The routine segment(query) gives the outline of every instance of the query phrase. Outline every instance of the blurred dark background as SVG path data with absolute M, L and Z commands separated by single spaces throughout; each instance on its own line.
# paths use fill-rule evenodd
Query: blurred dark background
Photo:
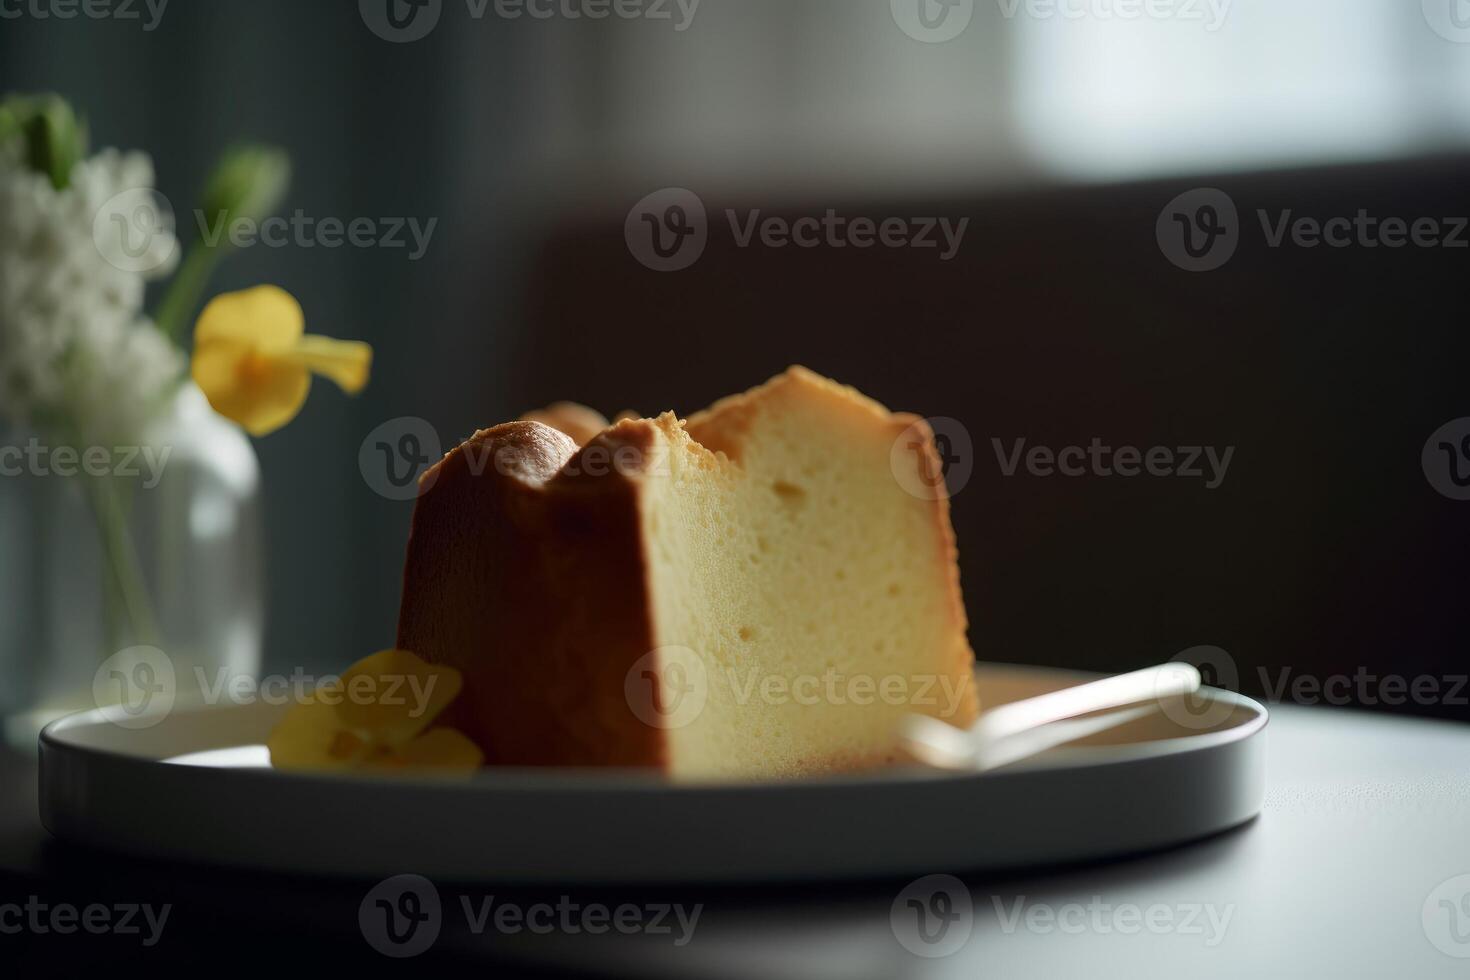
M 981 2 L 962 36 L 927 44 L 900 31 L 886 0 L 703 0 L 684 31 L 674 21 L 505 18 L 450 0 L 425 38 L 394 44 L 371 31 L 356 0 L 171 0 L 151 31 L 140 20 L 0 18 L 0 90 L 58 90 L 90 117 L 94 145 L 147 149 L 177 210 L 191 208 L 214 157 L 236 139 L 268 140 L 291 150 L 296 178 L 283 210 L 317 217 L 437 219 L 426 254 L 415 262 L 406 248 L 245 248 L 221 269 L 216 290 L 275 281 L 301 298 L 311 331 L 369 340 L 377 350 L 371 387 L 354 400 L 319 382 L 299 420 L 257 443 L 265 474 L 269 579 L 266 667 L 330 669 L 391 642 L 410 505 L 378 496 L 359 472 L 358 448 L 371 429 L 400 415 L 426 418 L 446 443 L 560 397 L 616 410 L 690 412 L 798 362 L 856 386 L 891 407 L 959 420 L 972 444 L 973 474 L 952 502 L 974 648 L 986 659 L 1116 670 L 1166 659 L 1201 644 L 1228 650 L 1237 685 L 1252 693 L 1301 675 L 1436 677 L 1444 696 L 1393 707 L 1372 684 L 1367 706 L 1470 717 L 1464 634 L 1470 505 L 1437 492 L 1420 465 L 1425 442 L 1446 421 L 1470 415 L 1463 295 L 1470 249 L 1270 246 L 1256 214 L 1449 220 L 1470 214 L 1470 47 L 1433 30 L 1419 4 L 1393 0 L 1236 0 L 1222 24 L 1005 17 L 1005 5 Z M 950 262 L 928 249 L 736 247 L 725 213 L 969 218 L 962 246 Z M 992 443 L 1084 447 L 1095 437 L 1108 445 L 1236 447 L 1225 480 L 1003 475 Z M 636 201 L 666 186 L 692 189 L 709 213 L 709 247 L 689 269 L 656 273 L 630 255 L 623 224 Z M 1178 269 L 1155 238 L 1160 215 L 1178 194 L 1217 187 L 1238 207 L 1238 251 L 1214 272 Z

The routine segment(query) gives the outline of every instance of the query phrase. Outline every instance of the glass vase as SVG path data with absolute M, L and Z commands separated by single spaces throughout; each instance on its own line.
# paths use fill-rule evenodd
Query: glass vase
M 185 382 L 138 446 L 103 447 L 60 453 L 37 433 L 13 433 L 0 444 L 0 483 L 0 582 L 5 596 L 0 624 L 0 711 L 10 743 L 32 746 L 42 725 L 67 713 L 99 706 L 98 670 L 111 655 L 140 644 L 159 648 L 172 662 L 178 697 L 216 688 L 221 678 L 258 674 L 263 626 L 260 472 L 253 446 L 243 430 L 213 412 L 199 388 Z

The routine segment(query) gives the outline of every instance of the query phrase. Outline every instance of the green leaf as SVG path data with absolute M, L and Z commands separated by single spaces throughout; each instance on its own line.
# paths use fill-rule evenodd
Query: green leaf
M 291 171 L 289 155 L 283 150 L 266 145 L 248 144 L 231 148 L 220 159 L 206 182 L 200 212 L 203 221 L 201 240 L 190 247 L 178 272 L 162 297 L 154 318 L 156 325 L 165 335 L 177 341 L 181 338 L 186 320 L 198 310 L 210 277 L 230 246 L 228 230 L 233 222 L 246 220 L 258 222 L 275 211 L 289 188 Z
M 24 154 L 27 164 L 34 170 L 47 176 L 54 187 L 60 190 L 68 186 L 72 169 L 86 154 L 88 141 L 87 128 L 64 99 L 56 94 L 34 96 L 10 95 L 0 102 L 0 141 L 19 139 L 24 141 Z
M 0 102 L 0 143 L 6 142 L 19 136 L 22 130 L 22 122 L 15 106 L 8 102 Z
M 205 245 L 212 248 L 228 243 L 228 229 L 232 223 L 244 220 L 257 222 L 272 214 L 285 196 L 290 185 L 291 169 L 289 155 L 279 148 L 257 144 L 248 144 L 231 148 L 223 155 L 206 183 L 202 203 Z

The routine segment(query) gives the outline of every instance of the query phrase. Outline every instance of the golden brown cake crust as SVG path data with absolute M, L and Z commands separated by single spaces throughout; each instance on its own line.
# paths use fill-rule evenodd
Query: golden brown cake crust
M 424 475 L 407 548 L 397 646 L 465 671 L 465 691 L 443 720 L 476 740 L 490 765 L 649 766 L 667 770 L 671 758 L 666 731 L 640 722 L 624 698 L 624 680 L 635 663 L 656 646 L 641 514 L 642 472 L 678 421 L 668 414 L 656 420 L 624 420 L 591 437 L 580 449 L 572 437 L 536 421 L 517 421 L 479 432 Z M 798 367 L 757 388 L 721 401 L 688 419 L 687 430 L 696 441 L 738 463 L 752 413 L 779 409 L 785 397 L 825 397 L 870 427 L 875 421 L 896 438 L 913 425 L 926 435 L 928 462 L 937 472 L 939 461 L 928 426 L 917 416 L 894 414 L 853 390 Z M 969 679 L 972 666 L 947 501 L 942 493 L 928 505 L 947 584 L 946 606 L 957 641 L 948 659 L 951 675 Z M 974 684 L 965 682 L 954 724 L 969 724 L 977 712 Z M 812 771 L 891 761 L 884 758 L 812 760 Z
M 521 415 L 521 421 L 536 421 L 556 429 L 570 437 L 579 446 L 585 445 L 610 424 L 608 419 L 594 409 L 576 402 L 560 401 L 538 410 Z
M 467 687 L 442 721 L 465 732 L 481 746 L 489 765 L 667 766 L 663 733 L 642 723 L 629 710 L 622 694 L 626 671 L 652 647 L 635 482 L 613 469 L 600 476 L 570 473 L 579 452 L 568 436 L 538 422 L 514 422 L 481 431 L 425 474 L 408 544 L 397 644 L 433 662 L 448 663 L 466 671 Z M 646 423 L 620 423 L 623 440 L 636 441 Z

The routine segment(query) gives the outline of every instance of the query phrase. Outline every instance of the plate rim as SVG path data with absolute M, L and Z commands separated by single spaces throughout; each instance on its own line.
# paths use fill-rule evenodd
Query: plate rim
M 1117 745 L 1063 746 L 1007 766 L 982 772 L 946 771 L 913 764 L 794 777 L 717 778 L 675 781 L 660 773 L 632 767 L 486 766 L 471 774 L 393 773 L 324 770 L 314 771 L 282 770 L 271 767 L 228 768 L 143 756 L 111 748 L 83 745 L 66 737 L 68 730 L 111 725 L 101 707 L 71 713 L 45 725 L 38 737 L 43 763 L 48 751 L 104 758 L 114 764 L 173 767 L 228 773 L 230 778 L 257 780 L 272 779 L 414 789 L 451 787 L 484 791 L 577 792 L 589 789 L 626 792 L 747 792 L 753 790 L 798 791 L 806 787 L 873 786 L 924 781 L 967 781 L 1041 770 L 1089 769 L 1195 752 L 1250 739 L 1268 727 L 1271 713 L 1263 703 L 1235 691 L 1205 686 L 1212 699 L 1252 713 L 1252 717 L 1225 729 Z M 1063 674 L 1083 680 L 1107 674 L 1064 668 L 986 661 L 975 664 L 976 672 L 989 668 L 1052 676 Z M 260 710 L 260 703 L 217 705 L 201 703 L 179 705 L 176 701 L 168 713 L 200 716 L 215 712 Z

